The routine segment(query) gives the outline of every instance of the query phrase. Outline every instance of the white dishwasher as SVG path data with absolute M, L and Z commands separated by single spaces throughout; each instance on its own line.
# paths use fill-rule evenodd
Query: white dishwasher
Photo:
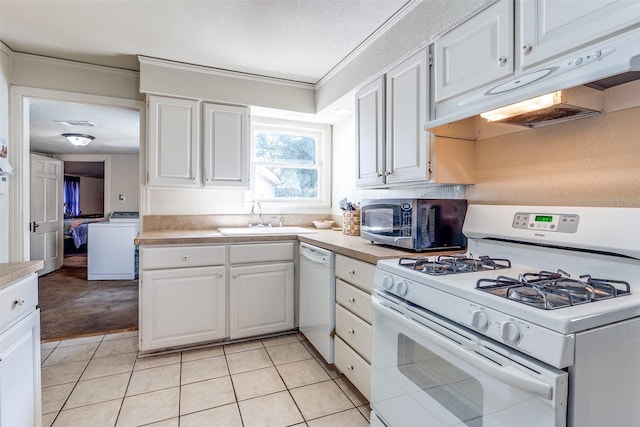
M 335 326 L 335 256 L 333 252 L 302 242 L 300 246 L 300 280 L 299 303 L 299 329 L 307 338 L 328 363 L 334 363 L 334 340 L 332 336 Z

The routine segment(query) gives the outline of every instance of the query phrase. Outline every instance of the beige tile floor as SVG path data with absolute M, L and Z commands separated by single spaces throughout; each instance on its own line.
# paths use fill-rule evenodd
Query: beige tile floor
M 326 364 L 301 333 L 147 357 L 137 357 L 137 331 L 47 343 L 42 344 L 42 394 L 44 427 L 156 426 L 160 427 L 231 426 L 368 426 L 370 409 L 367 400 L 333 366 Z

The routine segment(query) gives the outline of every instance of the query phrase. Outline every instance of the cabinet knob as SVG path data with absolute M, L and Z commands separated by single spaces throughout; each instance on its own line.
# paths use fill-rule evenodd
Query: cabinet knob
M 233 279 L 237 279 L 238 275 L 237 274 L 233 274 L 232 277 Z
M 390 171 L 385 171 L 385 176 L 388 176 L 392 174 L 392 172 Z
M 500 66 L 504 66 L 507 62 L 507 58 L 504 56 L 502 56 L 498 58 L 497 62 Z
M 355 368 L 351 365 L 347 365 L 347 369 L 350 371 L 353 371 L 354 369 Z
M 525 55 L 527 55 L 531 53 L 532 51 L 532 45 L 526 44 L 521 47 L 521 52 Z
M 185 254 L 185 255 L 182 256 L 182 260 L 184 261 L 188 261 L 189 257 L 189 256 Z
M 24 298 L 19 298 L 14 301 L 14 306 L 20 305 L 24 305 L 25 303 L 25 302 Z
M 218 277 L 221 278 L 225 275 L 221 272 L 219 274 L 218 272 Z
M 190 178 L 194 181 L 196 181 L 196 177 L 194 177 Z
M 351 275 L 354 275 L 355 274 L 355 270 L 352 269 L 347 272 Z
M 377 173 L 377 177 L 379 178 L 383 176 L 382 175 L 381 173 Z
M 350 303 L 355 303 L 355 298 L 351 297 L 349 297 L 348 300 Z
M 352 329 L 348 329 L 347 332 L 352 335 L 356 334 L 354 333 L 356 332 Z

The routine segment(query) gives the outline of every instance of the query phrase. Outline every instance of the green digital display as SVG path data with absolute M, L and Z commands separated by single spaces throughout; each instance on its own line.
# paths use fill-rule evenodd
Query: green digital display
M 535 221 L 538 222 L 551 222 L 553 221 L 553 217 L 548 215 L 536 215 L 535 217 Z

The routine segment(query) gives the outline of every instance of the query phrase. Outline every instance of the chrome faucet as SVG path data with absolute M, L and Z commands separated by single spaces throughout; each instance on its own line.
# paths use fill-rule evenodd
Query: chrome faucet
M 258 214 L 258 221 L 256 225 L 257 227 L 261 227 L 264 226 L 262 218 L 262 209 L 261 205 L 259 201 L 254 201 L 252 205 L 250 213 L 251 215 L 255 214 L 255 207 L 257 203 L 259 211 Z M 249 222 L 249 226 L 251 226 L 251 222 Z

